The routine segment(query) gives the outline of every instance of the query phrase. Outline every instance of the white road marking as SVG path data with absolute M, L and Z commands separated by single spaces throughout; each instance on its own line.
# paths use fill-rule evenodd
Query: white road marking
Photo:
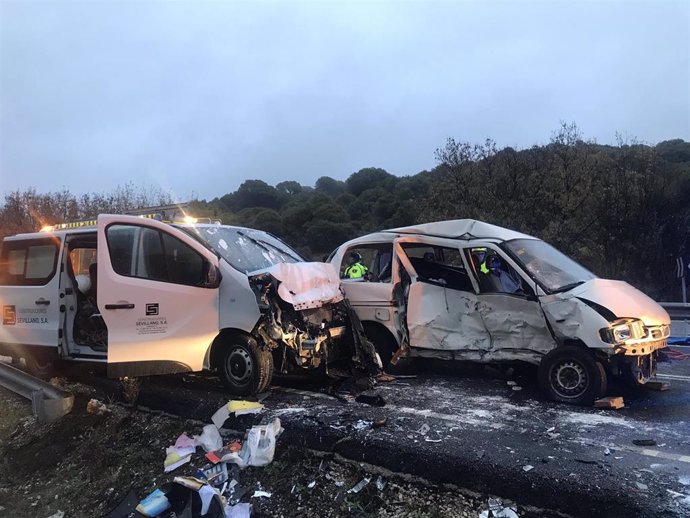
M 657 373 L 656 377 L 661 379 L 665 379 L 677 381 L 685 381 L 690 382 L 690 376 L 681 375 Z

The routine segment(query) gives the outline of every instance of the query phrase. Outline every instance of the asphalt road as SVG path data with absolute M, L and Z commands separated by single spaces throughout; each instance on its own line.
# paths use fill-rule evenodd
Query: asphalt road
M 615 410 L 573 407 L 546 401 L 538 391 L 531 376 L 515 377 L 490 369 L 470 368 L 438 362 L 423 365 L 414 377 L 406 377 L 378 385 L 374 391 L 385 399 L 385 406 L 377 407 L 355 401 L 350 395 L 334 397 L 312 382 L 280 380 L 263 399 L 268 411 L 258 416 L 231 417 L 224 425 L 240 434 L 254 423 L 279 415 L 286 431 L 281 441 L 288 441 L 388 468 L 393 471 L 418 475 L 439 483 L 452 483 L 468 489 L 491 493 L 517 502 L 561 511 L 574 516 L 690 516 L 690 358 L 659 366 L 659 379 L 671 383 L 670 391 L 624 393 L 614 386 L 610 395 L 625 395 L 626 408 Z M 139 404 L 207 422 L 218 407 L 229 399 L 216 379 L 199 376 L 151 377 L 142 387 Z M 86 380 L 113 392 L 116 383 L 99 377 Z M 385 418 L 386 425 L 376 428 L 372 424 Z M 636 440 L 648 440 L 650 445 L 635 445 Z

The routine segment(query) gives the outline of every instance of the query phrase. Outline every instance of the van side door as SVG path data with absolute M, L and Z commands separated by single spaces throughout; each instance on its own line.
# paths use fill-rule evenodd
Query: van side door
M 130 375 L 137 376 L 201 370 L 206 353 L 219 331 L 219 281 L 218 258 L 201 244 L 180 230 L 157 221 L 133 216 L 101 215 L 98 220 L 97 304 L 108 329 L 108 376 L 115 377 Z
M 59 308 L 60 276 L 59 268 L 62 243 L 58 237 L 51 235 L 42 237 L 26 239 L 7 239 L 3 242 L 0 257 L 0 304 L 2 311 L 2 326 L 0 326 L 0 343 L 11 345 L 16 344 L 32 346 L 43 346 L 58 347 L 60 340 L 59 332 L 62 315 Z
M 401 279 L 406 301 L 406 320 L 410 346 L 429 350 L 444 351 L 444 357 L 459 353 L 458 358 L 479 359 L 490 346 L 490 339 L 480 315 L 477 311 L 477 295 L 457 243 L 450 240 L 417 237 L 413 238 L 406 237 L 396 240 L 396 252 L 410 277 Z M 434 355 L 431 351 L 425 355 Z
M 555 342 L 540 306 L 534 284 L 530 280 L 507 255 L 494 244 L 488 243 L 464 248 L 465 256 L 478 286 L 478 311 L 491 339 L 491 356 L 487 359 L 497 359 L 535 361 L 556 346 Z

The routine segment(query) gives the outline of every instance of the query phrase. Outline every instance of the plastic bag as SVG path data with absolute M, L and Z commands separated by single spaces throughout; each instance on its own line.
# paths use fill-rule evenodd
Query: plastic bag
M 223 445 L 221 437 L 215 425 L 211 424 L 204 426 L 201 436 L 194 436 L 197 445 L 202 447 L 207 452 L 209 452 L 221 449 Z
M 272 462 L 275 453 L 276 437 L 281 433 L 281 423 L 279 418 L 275 418 L 271 423 L 252 427 L 247 433 L 247 437 L 240 452 L 240 456 L 244 461 L 246 465 L 255 466 L 264 466 Z

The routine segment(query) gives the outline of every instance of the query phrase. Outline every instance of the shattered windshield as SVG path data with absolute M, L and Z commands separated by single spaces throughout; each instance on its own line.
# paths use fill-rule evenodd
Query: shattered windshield
M 248 273 L 263 269 L 284 262 L 291 263 L 305 261 L 285 243 L 265 232 L 251 229 L 215 225 L 213 226 L 196 226 L 183 228 L 189 233 L 209 246 L 237 270 Z
M 551 293 L 566 291 L 597 277 L 594 274 L 546 242 L 535 239 L 516 239 L 504 243 L 505 247 L 509 249 L 522 265 L 524 269 L 535 278 Z

